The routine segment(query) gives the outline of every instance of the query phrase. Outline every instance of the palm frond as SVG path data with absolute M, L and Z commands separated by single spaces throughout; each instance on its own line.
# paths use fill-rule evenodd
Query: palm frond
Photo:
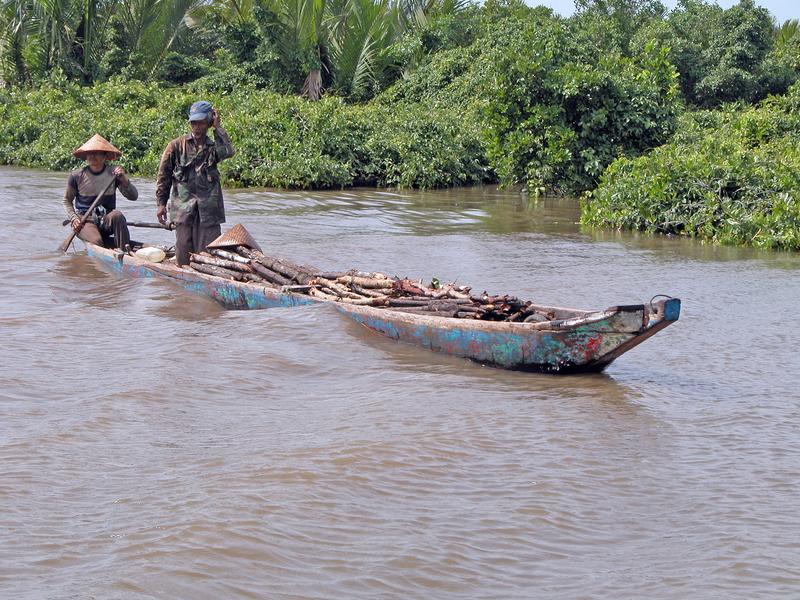
M 347 20 L 340 37 L 331 39 L 331 56 L 334 69 L 334 84 L 338 91 L 344 95 L 351 96 L 363 95 L 369 85 L 375 82 L 375 68 L 378 55 L 388 44 L 390 40 L 392 12 L 386 0 L 349 0 L 349 11 Z
M 796 19 L 791 19 L 786 21 L 779 27 L 775 31 L 775 41 L 778 48 L 782 48 L 786 46 L 792 38 L 796 36 L 800 30 L 800 20 Z
M 150 40 L 148 58 L 149 73 L 151 77 L 158 68 L 180 33 L 185 29 L 192 13 L 205 4 L 205 0 L 160 0 L 161 9 L 159 17 L 146 31 Z

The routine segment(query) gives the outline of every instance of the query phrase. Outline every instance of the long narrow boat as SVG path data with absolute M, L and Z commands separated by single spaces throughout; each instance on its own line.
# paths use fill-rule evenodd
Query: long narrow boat
M 485 365 L 515 370 L 555 373 L 600 372 L 617 358 L 678 319 L 682 302 L 676 298 L 663 298 L 644 304 L 616 306 L 598 312 L 537 305 L 537 310 L 554 316 L 549 321 L 528 323 L 487 321 L 412 314 L 386 308 L 331 302 L 276 286 L 232 281 L 166 263 L 152 263 L 118 251 L 87 244 L 88 253 L 118 273 L 143 278 L 162 276 L 175 282 L 192 292 L 211 297 L 228 309 L 258 309 L 323 303 L 332 304 L 344 315 L 372 330 L 394 339 L 435 351 L 466 358 Z

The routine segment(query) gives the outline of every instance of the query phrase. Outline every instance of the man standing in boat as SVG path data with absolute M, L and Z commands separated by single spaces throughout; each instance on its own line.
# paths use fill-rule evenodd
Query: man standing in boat
M 167 224 L 167 205 L 169 200 L 170 220 L 176 225 L 176 260 L 179 265 L 188 265 L 190 253 L 204 251 L 207 245 L 221 234 L 221 223 L 225 222 L 224 206 L 219 172 L 217 166 L 219 162 L 234 155 L 235 151 L 226 132 L 220 125 L 220 115 L 209 102 L 201 101 L 192 104 L 188 116 L 191 133 L 172 140 L 163 152 L 156 183 L 157 217 L 162 224 Z M 209 126 L 215 129 L 213 141 L 207 136 Z
M 137 200 L 138 192 L 121 166 L 112 167 L 106 163 L 121 157 L 122 153 L 102 136 L 96 134 L 72 153 L 86 162 L 88 166 L 70 173 L 68 180 L 63 203 L 66 214 L 79 238 L 87 242 L 100 246 L 109 245 L 112 233 L 115 247 L 123 249 L 131 242 L 126 219 L 121 211 L 116 209 L 116 188 L 128 199 Z M 91 206 L 96 197 L 108 187 L 106 192 L 91 218 L 80 227 L 81 217 Z M 107 186 L 113 178 L 115 182 L 109 187 Z

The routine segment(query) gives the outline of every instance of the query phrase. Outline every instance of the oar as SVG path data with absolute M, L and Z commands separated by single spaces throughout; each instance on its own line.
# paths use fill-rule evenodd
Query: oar
M 148 222 L 128 221 L 126 225 L 130 226 L 144 228 L 151 228 L 171 230 L 175 230 L 175 223 L 164 224 L 158 223 Z M 71 223 L 71 219 L 66 219 L 62 221 L 62 226 L 65 226 Z
M 81 219 L 77 229 L 73 229 L 67 239 L 63 242 L 59 248 L 62 252 L 66 253 L 74 238 L 86 222 L 102 199 L 106 192 L 115 181 L 116 178 L 112 178 L 101 192 L 97 196 Z

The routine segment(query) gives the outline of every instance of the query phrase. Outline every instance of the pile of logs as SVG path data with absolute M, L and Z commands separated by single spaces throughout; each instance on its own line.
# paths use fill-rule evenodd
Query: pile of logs
M 205 252 L 191 255 L 190 268 L 206 274 L 237 281 L 264 283 L 295 293 L 307 294 L 324 300 L 388 308 L 394 311 L 417 314 L 493 321 L 536 322 L 552 320 L 554 315 L 540 312 L 530 303 L 509 295 L 493 296 L 484 292 L 478 296 L 470 294 L 471 287 L 450 284 L 425 286 L 419 281 L 390 277 L 381 273 L 370 273 L 354 270 L 343 272 L 324 272 L 267 255 L 243 246 L 233 246 L 226 250 L 210 248 Z

